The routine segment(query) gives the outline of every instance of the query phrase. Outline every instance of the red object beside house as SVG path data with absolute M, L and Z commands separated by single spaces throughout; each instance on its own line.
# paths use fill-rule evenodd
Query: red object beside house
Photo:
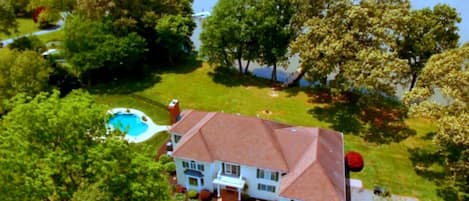
M 351 151 L 346 154 L 345 159 L 346 165 L 347 165 L 349 170 L 351 171 L 358 172 L 362 170 L 364 166 L 364 161 L 362 155 L 357 152 Z
M 38 22 L 38 18 L 41 12 L 43 12 L 45 9 L 45 7 L 41 6 L 37 8 L 36 8 L 33 13 L 32 18 L 33 16 L 33 20 L 36 24 Z

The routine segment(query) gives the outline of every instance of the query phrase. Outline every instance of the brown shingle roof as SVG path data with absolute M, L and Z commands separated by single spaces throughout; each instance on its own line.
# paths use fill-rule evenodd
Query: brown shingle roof
M 195 111 L 190 110 L 183 113 L 182 119 L 170 128 L 171 132 L 180 134 L 183 136 L 173 153 L 174 156 L 209 162 L 216 160 L 231 162 L 246 165 L 267 169 L 281 171 L 287 173 L 282 179 L 279 192 L 280 196 L 308 201 L 331 200 L 345 200 L 345 175 L 343 155 L 343 141 L 341 133 L 318 128 L 294 127 L 274 122 L 251 117 L 244 117 L 236 115 Z

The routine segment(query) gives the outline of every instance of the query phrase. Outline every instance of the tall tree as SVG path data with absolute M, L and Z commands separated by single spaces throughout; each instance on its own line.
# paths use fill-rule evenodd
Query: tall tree
M 13 111 L 2 117 L 0 139 L 0 166 L 2 170 L 0 174 L 0 197 L 5 200 L 87 200 L 91 197 L 85 195 L 97 195 L 90 200 L 169 200 L 169 186 L 162 172 L 163 168 L 160 164 L 152 160 L 150 156 L 135 152 L 131 145 L 123 140 L 121 133 L 107 133 L 104 123 L 108 119 L 104 107 L 95 103 L 91 95 L 81 92 L 73 92 L 64 98 L 60 98 L 58 92 L 50 94 L 43 93 L 32 99 L 24 96 L 17 96 L 12 104 Z
M 70 71 L 83 82 L 88 79 L 86 76 L 88 72 L 105 67 L 116 70 L 126 67 L 132 67 L 134 63 L 142 58 L 142 53 L 146 52 L 145 45 L 145 40 L 134 32 L 128 34 L 124 36 L 117 36 L 112 33 L 112 25 L 110 22 L 96 21 L 83 18 L 79 16 L 70 16 L 67 21 L 64 28 L 65 35 L 64 42 L 65 56 L 72 65 Z
M 365 88 L 383 92 L 393 95 L 395 91 L 395 85 L 406 83 L 404 78 L 410 70 L 405 60 L 399 59 L 396 51 L 395 36 L 400 33 L 403 26 L 408 19 L 410 8 L 408 0 L 363 0 L 356 2 L 349 0 L 340 0 L 330 3 L 321 16 L 313 17 L 306 22 L 306 26 L 300 35 L 291 45 L 292 51 L 299 54 L 301 65 L 306 71 L 310 79 L 319 80 L 323 85 L 327 85 L 327 75 L 335 74 L 333 86 L 341 90 L 347 90 L 353 88 Z
M 180 55 L 184 55 L 185 52 L 191 52 L 193 48 L 192 42 L 188 36 L 192 35 L 192 32 L 196 25 L 191 18 L 178 15 L 168 15 L 161 18 L 155 28 L 158 34 L 157 44 L 162 44 L 160 45 L 164 48 L 164 52 L 168 55 L 168 60 L 170 64 L 174 64 L 174 58 L 176 58 Z
M 256 37 L 258 27 L 256 16 L 255 17 L 258 7 L 253 4 L 257 1 L 247 0 L 220 0 L 213 9 L 212 15 L 205 20 L 203 24 L 203 29 L 199 39 L 202 41 L 201 52 L 208 60 L 211 63 L 227 67 L 233 66 L 235 60 L 238 63 L 239 73 L 243 74 L 243 60 L 247 61 L 245 69 L 248 69 L 249 63 L 257 57 L 257 52 L 258 42 Z
M 288 47 L 294 35 L 294 30 L 290 26 L 295 10 L 290 0 L 281 0 L 271 1 L 267 0 L 260 3 L 257 12 L 258 19 L 256 24 L 259 28 L 258 33 L 255 35 L 258 36 L 259 50 L 258 48 L 259 55 L 257 61 L 262 64 L 273 67 L 271 78 L 272 82 L 277 82 L 277 66 L 279 62 L 283 62 L 287 60 Z
M 13 5 L 13 1 L 9 0 L 0 0 L 0 33 L 4 33 L 8 35 L 11 34 L 11 31 L 16 31 L 18 26 L 16 19 L 16 15 L 15 14 Z
M 5 49 L 0 58 L 0 100 L 4 101 L 19 93 L 25 93 L 26 95 L 33 96 L 42 91 L 48 88 L 48 80 L 52 69 L 47 61 L 37 52 L 28 50 L 22 52 Z M 0 107 L 3 111 L 3 102 Z
M 461 194 L 465 191 L 467 200 L 469 189 L 469 159 L 469 91 L 469 44 L 464 45 L 466 46 L 434 55 L 428 61 L 426 65 L 421 72 L 415 88 L 406 95 L 404 100 L 408 104 L 412 106 L 410 112 L 415 115 L 437 119 L 438 125 L 438 130 L 434 140 L 441 148 L 439 152 L 444 159 L 445 166 L 450 183 L 458 187 Z M 437 93 L 441 93 L 440 95 L 447 100 L 446 104 L 439 102 L 435 102 L 430 98 Z M 464 201 L 463 194 L 460 199 Z
M 433 55 L 457 47 L 459 38 L 457 25 L 461 20 L 461 19 L 455 9 L 445 4 L 438 4 L 433 9 L 427 8 L 419 10 L 415 10 L 411 12 L 410 20 L 408 20 L 402 33 L 398 38 L 397 41 L 399 57 L 407 60 L 411 70 L 409 77 L 411 77 L 410 90 L 414 87 L 420 72 L 429 58 Z
M 182 26 L 191 29 L 177 34 L 180 36 L 185 33 L 184 39 L 176 46 L 182 46 L 189 47 L 182 42 L 187 42 L 191 35 L 194 27 L 191 16 L 192 12 L 192 0 L 168 1 L 143 0 L 137 1 L 103 0 L 96 1 L 94 0 L 80 0 L 77 4 L 77 13 L 86 19 L 97 20 L 105 20 L 112 23 L 111 30 L 112 34 L 121 37 L 125 36 L 130 33 L 135 32 L 141 37 L 145 39 L 147 52 L 143 55 L 146 61 L 157 62 L 167 62 L 167 47 L 174 44 L 174 40 L 167 41 L 160 38 L 160 35 L 157 31 L 156 26 L 159 22 L 168 23 L 174 23 L 171 27 Z M 185 19 L 183 20 L 172 20 L 168 21 L 168 16 L 172 16 L 172 19 Z M 167 37 L 167 32 L 161 34 L 163 38 Z

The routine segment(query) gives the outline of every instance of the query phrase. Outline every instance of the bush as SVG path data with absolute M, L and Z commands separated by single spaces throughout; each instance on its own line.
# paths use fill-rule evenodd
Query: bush
M 159 162 L 162 164 L 166 164 L 172 161 L 172 158 L 169 156 L 165 154 L 161 155 L 159 158 Z
M 177 193 L 185 193 L 186 192 L 186 188 L 184 186 L 177 184 L 175 190 Z
M 185 194 L 181 193 L 176 193 L 174 197 L 176 201 L 185 201 L 186 199 L 186 198 Z
M 203 191 L 200 191 L 199 195 L 199 199 L 202 201 L 210 201 L 211 199 L 211 195 L 210 191 L 206 190 L 201 190 Z
M 37 36 L 32 35 L 30 36 L 23 36 L 16 39 L 8 46 L 11 49 L 15 49 L 21 51 L 28 50 L 32 50 L 40 53 L 46 50 L 46 48 L 44 44 Z
M 188 193 L 189 198 L 193 199 L 197 198 L 198 194 L 197 191 L 193 190 L 190 190 Z
M 170 162 L 165 164 L 164 163 L 164 168 L 166 172 L 171 174 L 175 172 L 176 171 L 176 167 L 174 162 Z

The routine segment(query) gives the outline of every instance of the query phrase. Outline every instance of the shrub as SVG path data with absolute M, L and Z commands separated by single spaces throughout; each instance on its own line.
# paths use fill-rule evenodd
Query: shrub
M 177 193 L 185 193 L 186 192 L 186 188 L 184 186 L 177 184 L 175 190 Z
M 166 172 L 171 174 L 175 172 L 176 171 L 176 167 L 174 162 L 170 162 L 165 164 L 164 163 L 164 168 Z
M 186 199 L 186 195 L 182 193 L 176 193 L 174 197 L 176 201 L 185 201 Z
M 210 191 L 206 190 L 201 190 L 203 191 L 200 191 L 199 195 L 199 199 L 202 201 L 210 201 L 211 199 L 211 195 Z
M 159 158 L 159 162 L 162 164 L 166 164 L 172 161 L 172 158 L 169 156 L 165 154 L 161 155 Z
M 193 190 L 190 190 L 188 193 L 189 198 L 193 199 L 197 198 L 198 194 L 197 191 Z
M 10 50 L 11 49 L 15 49 L 21 51 L 28 50 L 32 50 L 38 52 L 42 52 L 46 50 L 46 48 L 44 44 L 37 36 L 32 35 L 30 36 L 23 36 L 16 39 L 9 45 Z

